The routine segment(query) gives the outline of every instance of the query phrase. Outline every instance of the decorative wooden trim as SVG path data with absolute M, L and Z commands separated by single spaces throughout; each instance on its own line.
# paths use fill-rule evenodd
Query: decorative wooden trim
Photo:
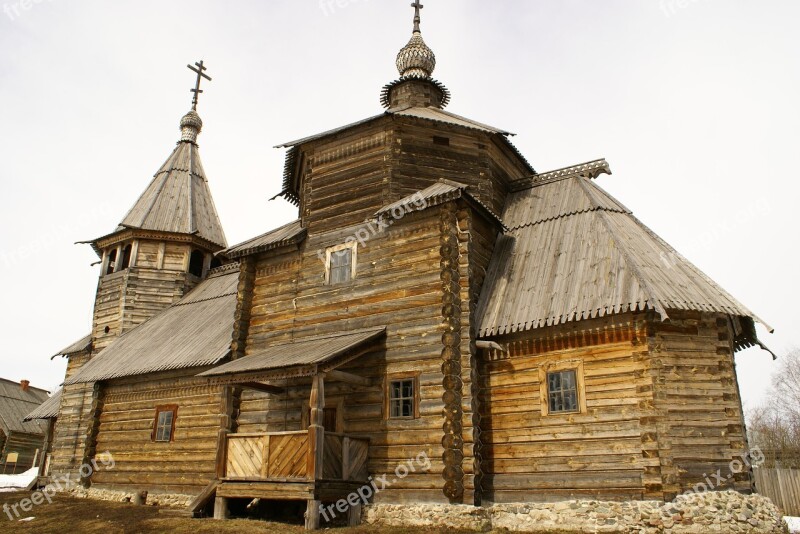
M 178 405 L 171 404 L 169 405 L 159 405 L 155 407 L 155 413 L 153 427 L 151 433 L 151 441 L 155 443 L 172 443 L 175 439 L 175 430 L 178 413 Z M 169 441 L 156 441 L 157 436 L 158 422 L 160 414 L 169 411 L 173 411 L 173 415 L 171 423 L 170 436 Z
M 382 417 L 384 421 L 400 421 L 418 419 L 420 416 L 420 371 L 411 371 L 408 372 L 388 374 L 384 375 L 383 389 Z M 413 379 L 414 395 L 413 402 L 414 414 L 410 417 L 391 417 L 391 393 L 390 386 L 393 381 L 407 380 Z
M 545 417 L 567 416 L 587 413 L 585 381 L 584 376 L 584 364 L 583 360 L 577 359 L 570 360 L 549 362 L 542 364 L 539 368 L 541 415 Z M 563 371 L 565 370 L 574 370 L 576 373 L 576 391 L 578 399 L 578 411 L 549 413 L 549 396 L 547 374 L 551 372 Z

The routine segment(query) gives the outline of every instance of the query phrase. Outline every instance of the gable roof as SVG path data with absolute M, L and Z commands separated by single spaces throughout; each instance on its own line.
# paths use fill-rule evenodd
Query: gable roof
M 215 364 L 230 353 L 238 280 L 238 268 L 230 268 L 226 266 L 213 273 L 179 301 L 142 324 L 120 336 L 64 383 L 69 384 L 99 381 L 162 371 L 189 368 Z
M 302 241 L 306 234 L 306 230 L 301 225 L 301 221 L 298 219 L 278 228 L 231 247 L 219 253 L 232 259 L 255 253 L 261 252 L 289 244 L 296 243 Z
M 671 310 L 690 310 L 725 313 L 732 316 L 750 318 L 767 325 L 643 224 L 625 207 L 585 176 L 575 173 L 536 183 L 530 188 L 510 194 L 502 217 L 511 230 L 498 239 L 477 310 L 480 336 L 494 336 L 629 311 L 654 310 L 665 320 Z
M 52 395 L 39 406 L 30 413 L 24 417 L 24 421 L 28 421 L 37 420 L 57 418 L 60 408 L 62 389 L 60 389 Z
M 0 427 L 7 436 L 10 432 L 37 434 L 43 433 L 43 427 L 37 422 L 23 422 L 26 415 L 37 407 L 48 398 L 48 392 L 39 388 L 29 387 L 27 391 L 23 391 L 19 383 L 4 379 L 0 379 Z
M 155 175 L 153 179 L 131 209 L 122 220 L 116 231 L 121 231 L 128 228 L 175 233 L 193 234 L 224 248 L 228 245 L 216 210 L 205 173 L 202 166 L 197 145 L 191 142 L 181 141 Z

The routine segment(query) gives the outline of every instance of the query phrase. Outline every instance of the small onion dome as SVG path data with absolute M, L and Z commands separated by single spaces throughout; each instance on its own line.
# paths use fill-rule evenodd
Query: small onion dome
M 397 56 L 396 63 L 399 72 L 402 77 L 430 78 L 435 68 L 436 61 L 434 52 L 427 46 L 423 39 L 420 31 L 416 30 L 407 45 L 401 49 Z
M 200 117 L 195 110 L 191 110 L 185 115 L 183 117 L 180 122 L 181 136 L 181 141 L 196 143 L 198 135 L 202 128 L 203 123 Z

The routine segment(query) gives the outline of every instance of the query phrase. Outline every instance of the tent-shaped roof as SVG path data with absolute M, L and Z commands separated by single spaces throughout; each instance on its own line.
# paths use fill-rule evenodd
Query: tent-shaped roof
M 39 422 L 23 422 L 26 415 L 36 408 L 48 398 L 48 392 L 39 388 L 29 387 L 24 391 L 19 383 L 0 378 L 0 428 L 6 434 L 13 432 L 35 434 L 40 434 L 44 431 Z
M 555 178 L 532 182 L 530 187 L 512 194 L 509 198 L 502 218 L 510 230 L 498 240 L 484 285 L 478 309 L 479 336 L 494 336 L 622 312 L 653 309 L 666 319 L 670 310 L 691 310 L 722 313 L 762 321 L 632 215 L 630 211 L 576 169 L 575 173 L 561 173 Z
M 67 380 L 65 384 L 92 382 L 162 371 L 204 366 L 217 363 L 230 353 L 238 280 L 238 269 L 226 266 L 211 275 L 179 301 L 142 324 L 119 337 Z
M 197 144 L 182 140 L 156 174 L 146 189 L 120 223 L 117 232 L 129 228 L 175 233 L 192 234 L 225 248 L 227 243 L 213 200 L 207 179 L 201 163 Z

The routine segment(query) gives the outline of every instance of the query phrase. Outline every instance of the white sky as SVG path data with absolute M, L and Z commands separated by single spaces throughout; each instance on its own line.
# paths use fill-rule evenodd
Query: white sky
M 132 1 L 66 0 L 0 0 L 5 10 L 0 15 L 0 290 L 0 376 L 52 389 L 62 381 L 65 361 L 48 357 L 89 331 L 98 268 L 88 266 L 97 259 L 89 246 L 72 244 L 112 232 L 175 145 L 180 117 L 189 109 L 193 76 L 184 65 L 204 58 L 214 81 L 205 85 L 199 109 L 205 125 L 199 141 L 204 165 L 231 245 L 296 218 L 296 208 L 281 200 L 267 202 L 280 188 L 284 152 L 271 146 L 380 113 L 380 87 L 397 77 L 393 58 L 410 36 L 413 12 L 407 0 Z M 601 177 L 598 183 L 633 210 L 636 215 L 777 330 L 773 336 L 760 329 L 761 338 L 778 353 L 800 344 L 796 279 L 798 254 L 796 153 L 800 144 L 799 3 L 795 0 L 428 0 L 423 11 L 423 34 L 438 56 L 436 76 L 453 91 L 450 111 L 518 133 L 514 142 L 540 172 L 606 156 L 615 175 Z M 766 390 L 774 364 L 767 353 L 751 349 L 736 356 L 745 405 L 756 403 Z

